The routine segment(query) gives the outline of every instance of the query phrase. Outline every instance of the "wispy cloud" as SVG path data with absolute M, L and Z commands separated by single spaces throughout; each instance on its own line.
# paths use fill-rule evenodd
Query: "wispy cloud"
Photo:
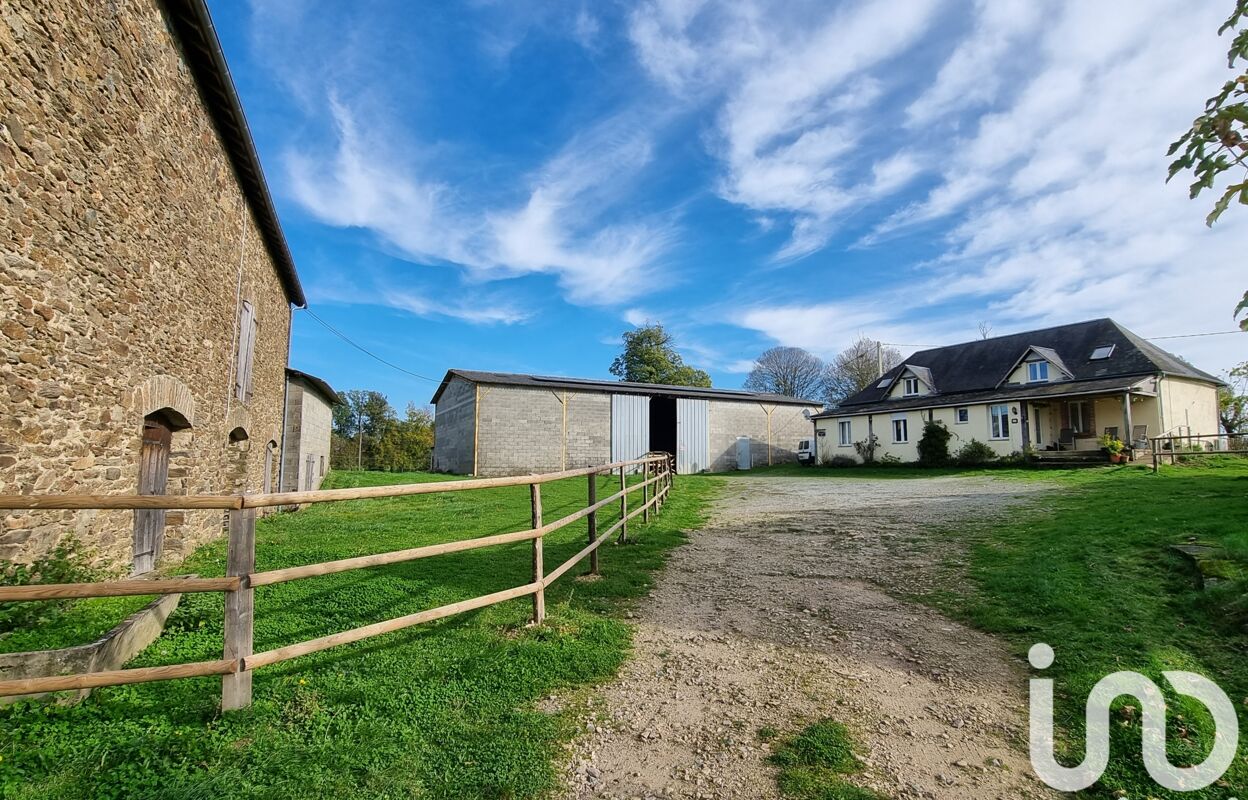
M 308 211 L 327 225 L 368 229 L 404 257 L 415 262 L 447 264 L 464 268 L 472 280 L 487 281 L 534 273 L 555 275 L 568 301 L 590 305 L 622 303 L 647 292 L 652 285 L 649 278 L 670 243 L 674 229 L 672 220 L 616 213 L 625 193 L 653 157 L 649 124 L 627 115 L 615 116 L 578 135 L 527 179 L 526 198 L 519 204 L 498 203 L 485 207 L 465 196 L 463 186 L 454 188 L 422 173 L 418 159 L 392 150 L 384 121 L 371 120 L 366 134 L 355 111 L 333 96 L 329 102 L 335 133 L 332 149 L 289 150 L 285 162 L 291 194 Z

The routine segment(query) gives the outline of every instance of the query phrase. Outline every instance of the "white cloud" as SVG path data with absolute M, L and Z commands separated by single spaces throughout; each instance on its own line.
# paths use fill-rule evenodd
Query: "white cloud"
M 634 11 L 630 33 L 640 61 L 652 77 L 681 97 L 717 104 L 712 150 L 724 167 L 718 190 L 724 198 L 757 212 L 788 215 L 793 235 L 776 256 L 781 259 L 799 258 L 825 246 L 836 227 L 838 217 L 849 209 L 892 195 L 920 173 L 922 163 L 890 153 L 874 164 L 862 134 L 867 125 L 862 114 L 883 96 L 882 84 L 871 71 L 898 58 L 929 26 L 940 0 L 914 0 L 901 8 L 885 0 L 830 8 L 820 3 L 742 2 L 709 4 L 682 0 L 654 0 Z
M 291 194 L 310 213 L 331 226 L 367 228 L 409 260 L 462 266 L 472 280 L 485 281 L 536 273 L 555 275 L 568 301 L 585 304 L 615 304 L 642 295 L 655 285 L 649 278 L 672 239 L 672 221 L 635 217 L 623 222 L 605 222 L 604 216 L 614 211 L 652 155 L 648 126 L 623 115 L 608 119 L 574 139 L 528 179 L 527 199 L 518 205 L 501 203 L 481 209 L 462 195 L 462 190 L 423 176 L 417 160 L 392 151 L 384 134 L 386 127 L 374 120 L 366 137 L 354 111 L 334 98 L 329 104 L 336 127 L 334 151 L 290 151 L 285 159 Z
M 523 322 L 532 317 L 532 312 L 516 305 L 511 300 L 496 294 L 478 291 L 461 300 L 462 293 L 443 300 L 433 300 L 434 292 L 416 287 L 410 280 L 400 285 L 388 278 L 376 279 L 367 275 L 367 271 L 358 271 L 349 275 L 341 275 L 320 281 L 308 287 L 309 297 L 315 302 L 354 305 L 366 305 L 392 308 L 424 318 L 448 318 L 476 324 L 513 324 Z

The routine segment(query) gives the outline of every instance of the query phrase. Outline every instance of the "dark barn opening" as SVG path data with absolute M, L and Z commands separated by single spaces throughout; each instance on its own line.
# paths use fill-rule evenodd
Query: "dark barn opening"
M 649 450 L 658 452 L 676 453 L 677 441 L 677 406 L 676 399 L 671 397 L 652 397 L 650 401 L 650 431 Z

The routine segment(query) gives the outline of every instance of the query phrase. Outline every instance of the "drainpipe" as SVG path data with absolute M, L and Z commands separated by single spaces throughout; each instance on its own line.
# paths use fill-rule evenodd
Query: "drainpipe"
M 281 492 L 284 488 L 286 439 L 287 435 L 288 407 L 287 409 L 289 385 L 285 369 L 283 369 L 282 374 L 283 387 L 282 392 L 282 418 L 279 445 L 277 491 Z M 287 327 L 287 355 L 286 364 L 289 365 L 292 344 L 293 310 L 288 314 Z M 231 381 L 231 391 L 233 386 Z

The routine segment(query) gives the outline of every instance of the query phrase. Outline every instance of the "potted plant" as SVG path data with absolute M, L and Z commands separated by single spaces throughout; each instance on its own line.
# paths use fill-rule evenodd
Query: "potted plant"
M 1109 456 L 1111 463 L 1120 463 L 1124 461 L 1125 457 L 1123 453 L 1125 446 L 1124 442 L 1114 437 L 1107 433 L 1098 438 L 1099 443 L 1101 447 Z

